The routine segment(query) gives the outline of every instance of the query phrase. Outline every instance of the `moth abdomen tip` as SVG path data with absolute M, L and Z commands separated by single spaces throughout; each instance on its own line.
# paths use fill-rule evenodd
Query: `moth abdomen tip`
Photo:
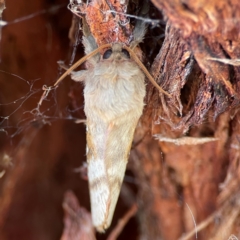
M 108 228 L 109 228 L 109 224 L 107 224 L 106 222 L 98 226 L 96 226 L 95 225 L 97 232 L 101 233 L 105 233 Z

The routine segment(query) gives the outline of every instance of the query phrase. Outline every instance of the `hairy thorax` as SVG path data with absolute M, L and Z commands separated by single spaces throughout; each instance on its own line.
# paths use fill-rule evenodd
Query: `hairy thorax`
M 85 99 L 85 112 L 88 119 L 102 120 L 108 122 L 127 114 L 131 113 L 132 118 L 138 118 L 141 116 L 143 107 L 143 101 L 145 94 L 144 74 L 139 69 L 135 62 L 121 60 L 119 61 L 116 60 L 112 61 L 100 61 L 90 74 L 87 81 L 85 83 L 84 95 Z

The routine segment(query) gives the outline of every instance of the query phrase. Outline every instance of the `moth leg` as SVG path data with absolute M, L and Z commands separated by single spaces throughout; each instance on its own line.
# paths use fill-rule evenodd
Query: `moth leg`
M 75 82 L 80 82 L 85 80 L 86 79 L 88 74 L 88 70 L 80 70 L 82 71 L 71 72 L 71 76 L 72 80 L 77 81 Z
M 130 45 L 131 49 L 134 49 L 139 43 L 143 41 L 146 32 L 147 26 L 146 22 L 142 21 L 144 20 L 137 20 L 135 26 L 133 33 L 133 40 Z M 144 4 L 141 10 L 139 15 L 142 17 L 146 17 L 148 16 L 149 6 L 147 2 L 148 1 L 144 1 Z
M 87 70 L 82 70 L 80 71 L 71 71 L 71 79 L 77 82 L 84 81 L 87 75 Z M 58 65 L 63 69 L 67 71 L 70 68 L 62 61 L 58 61 Z
M 79 79 L 77 78 L 81 79 L 81 77 L 78 77 L 78 72 L 74 71 L 72 71 L 71 74 L 71 78 L 75 81 L 83 81 L 81 80 L 77 80 L 75 79 Z M 59 66 L 60 67 L 65 70 L 67 71 L 69 68 L 63 61 L 59 61 L 57 62 Z M 76 75 L 77 75 L 76 77 L 72 77 Z
M 83 23 L 82 29 L 83 27 L 83 35 L 84 35 L 82 39 L 82 43 L 83 43 L 85 49 L 85 53 L 86 55 L 90 53 L 94 50 L 98 48 L 97 44 L 94 38 L 91 33 L 87 23 L 85 19 L 83 17 L 82 25 Z M 100 54 L 96 54 L 95 56 L 91 57 L 88 61 L 89 63 L 93 65 L 97 62 L 98 62 L 100 58 Z
M 141 42 L 142 42 L 146 32 L 147 26 L 147 25 L 144 21 L 140 20 L 139 20 L 135 26 L 133 33 L 134 39 L 131 43 L 130 47 L 133 49 Z
M 64 62 L 60 60 L 60 61 L 57 62 L 60 68 L 61 68 L 67 71 L 69 68 Z M 74 72 L 73 70 L 72 72 Z

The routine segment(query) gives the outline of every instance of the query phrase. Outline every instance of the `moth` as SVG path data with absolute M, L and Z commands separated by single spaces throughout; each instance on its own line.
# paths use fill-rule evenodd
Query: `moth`
M 55 84 L 56 85 L 69 73 L 88 58 L 88 69 L 77 72 L 72 72 L 71 78 L 75 81 L 84 83 L 84 98 L 85 102 L 84 109 L 86 115 L 87 135 L 87 147 L 88 177 L 90 193 L 91 209 L 93 223 L 98 232 L 103 232 L 110 226 L 119 195 L 124 176 L 135 129 L 142 114 L 144 106 L 144 98 L 146 93 L 144 72 L 157 88 L 166 94 L 169 95 L 158 86 L 141 62 L 130 48 L 120 43 L 106 44 L 97 48 L 96 43 L 90 34 L 88 37 L 83 37 L 83 42 L 85 49 L 86 56 L 70 68 Z M 105 50 L 103 54 L 99 54 L 100 50 Z

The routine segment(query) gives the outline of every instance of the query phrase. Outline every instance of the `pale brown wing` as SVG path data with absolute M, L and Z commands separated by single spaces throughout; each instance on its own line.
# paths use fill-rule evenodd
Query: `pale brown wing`
M 94 226 L 101 232 L 108 228 L 111 223 L 114 211 L 116 206 L 125 172 L 128 158 L 137 121 L 137 120 L 130 119 L 126 116 L 122 116 L 113 122 L 115 123 L 97 125 L 91 124 L 88 125 L 87 141 L 88 147 L 88 152 L 87 156 L 88 160 L 88 175 L 90 191 L 91 209 Z

